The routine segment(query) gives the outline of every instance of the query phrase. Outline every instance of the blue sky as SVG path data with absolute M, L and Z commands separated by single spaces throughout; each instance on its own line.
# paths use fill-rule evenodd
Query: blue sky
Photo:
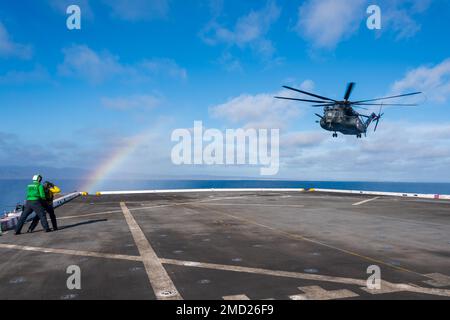
M 170 133 L 177 128 L 192 128 L 194 120 L 202 120 L 205 126 L 219 129 L 245 127 L 275 127 L 281 129 L 281 168 L 277 178 L 334 180 L 450 181 L 450 44 L 447 40 L 450 27 L 450 4 L 446 0 L 347 1 L 331 0 L 281 1 L 161 0 L 107 1 L 22 0 L 0 3 L 0 91 L 2 123 L 0 130 L 0 165 L 71 167 L 92 170 L 134 136 L 146 131 L 150 137 L 110 175 L 119 177 L 131 171 L 151 175 L 187 176 L 192 175 L 257 176 L 258 168 L 244 167 L 172 166 L 170 159 Z M 349 81 L 357 82 L 352 98 L 372 98 L 396 92 L 423 91 L 427 98 L 418 109 L 388 108 L 378 131 L 361 140 L 350 137 L 335 139 L 315 123 L 314 109 L 298 103 L 275 101 L 272 97 L 280 92 L 283 84 L 302 87 L 327 96 L 341 98 Z M 69 31 L 66 27 L 66 9 L 69 4 L 78 4 L 82 11 L 82 29 Z M 371 4 L 379 4 L 382 14 L 382 30 L 374 31 L 366 28 L 366 8 Z

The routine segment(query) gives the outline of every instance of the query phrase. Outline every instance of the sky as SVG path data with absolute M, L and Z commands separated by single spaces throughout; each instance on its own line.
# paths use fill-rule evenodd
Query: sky
M 370 0 L 307 0 L 303 1 L 261 0 L 199 0 L 195 1 L 167 0 L 22 0 L 0 2 L 0 166 L 79 168 L 100 179 L 126 177 L 132 174 L 147 178 L 166 176 L 183 178 L 196 176 L 259 177 L 259 167 L 223 165 L 174 165 L 171 160 L 171 133 L 178 128 L 192 128 L 195 121 L 202 121 L 204 128 L 276 128 L 280 130 L 280 170 L 274 179 L 450 182 L 450 43 L 447 39 L 450 28 L 450 3 L 445 0 Z M 273 95 L 288 94 L 281 85 L 290 85 L 333 98 L 343 98 L 347 82 L 357 82 L 351 98 L 358 100 L 421 90 L 424 94 L 418 108 L 386 108 L 377 132 L 370 131 L 363 139 L 341 135 L 336 139 L 316 123 L 316 110 L 303 103 L 275 100 Z M 81 8 L 81 30 L 68 30 L 66 9 L 72 3 Z M 381 30 L 369 30 L 366 25 L 368 5 L 381 7 Z

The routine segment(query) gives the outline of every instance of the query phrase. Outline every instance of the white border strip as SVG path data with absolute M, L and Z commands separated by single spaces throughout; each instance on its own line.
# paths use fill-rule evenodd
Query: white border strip
M 429 199 L 443 199 L 450 200 L 450 195 L 430 194 L 411 193 L 389 192 L 372 191 L 354 190 L 349 190 L 329 189 L 313 189 L 314 191 L 321 192 L 339 193 L 350 194 L 372 195 L 377 196 L 382 196 L 405 197 L 420 198 Z
M 336 193 L 366 195 L 381 196 L 404 197 L 431 199 L 441 199 L 450 200 L 450 195 L 430 194 L 410 193 L 390 192 L 372 191 L 354 190 L 332 189 L 322 189 L 312 188 L 308 189 L 302 188 L 205 188 L 201 189 L 165 189 L 146 190 L 102 191 L 95 193 L 98 195 L 104 195 L 149 194 L 179 193 L 221 192 L 295 192 L 310 191 Z
M 98 195 L 113 195 L 136 194 L 151 194 L 174 193 L 187 193 L 210 192 L 287 192 L 291 192 L 306 191 L 302 188 L 204 188 L 202 189 L 180 189 L 142 190 L 120 191 L 103 191 L 95 193 Z

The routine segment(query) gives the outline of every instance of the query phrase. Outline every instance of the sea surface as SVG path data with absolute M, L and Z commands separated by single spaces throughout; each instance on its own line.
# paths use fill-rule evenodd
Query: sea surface
M 325 181 L 285 181 L 275 180 L 271 181 L 267 180 L 155 180 L 151 181 L 143 180 L 106 180 L 99 186 L 99 191 L 124 190 L 163 189 L 208 188 L 325 188 L 351 190 L 422 193 L 437 194 L 450 194 L 450 183 L 417 183 L 395 182 L 357 182 L 343 181 L 339 182 Z M 0 215 L 15 208 L 16 205 L 24 202 L 26 185 L 30 182 L 27 180 L 0 180 Z M 87 180 L 72 180 L 64 180 L 52 181 L 61 188 L 63 193 L 69 193 L 75 191 L 86 191 L 80 189 L 86 184 Z

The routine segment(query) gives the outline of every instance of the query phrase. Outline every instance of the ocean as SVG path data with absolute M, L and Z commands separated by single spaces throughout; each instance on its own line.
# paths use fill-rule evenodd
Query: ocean
M 337 182 L 327 181 L 292 181 L 270 180 L 155 180 L 151 181 L 143 180 L 107 180 L 103 182 L 99 191 L 118 190 L 166 189 L 215 188 L 325 188 L 351 190 L 421 193 L 438 194 L 450 194 L 450 183 L 423 183 L 389 182 L 359 182 L 341 181 Z M 0 180 L 0 214 L 14 209 L 17 204 L 24 201 L 26 186 L 30 180 Z M 85 191 L 80 189 L 88 181 L 71 179 L 72 180 L 64 180 L 52 181 L 61 188 L 64 193 L 69 193 L 75 191 Z

